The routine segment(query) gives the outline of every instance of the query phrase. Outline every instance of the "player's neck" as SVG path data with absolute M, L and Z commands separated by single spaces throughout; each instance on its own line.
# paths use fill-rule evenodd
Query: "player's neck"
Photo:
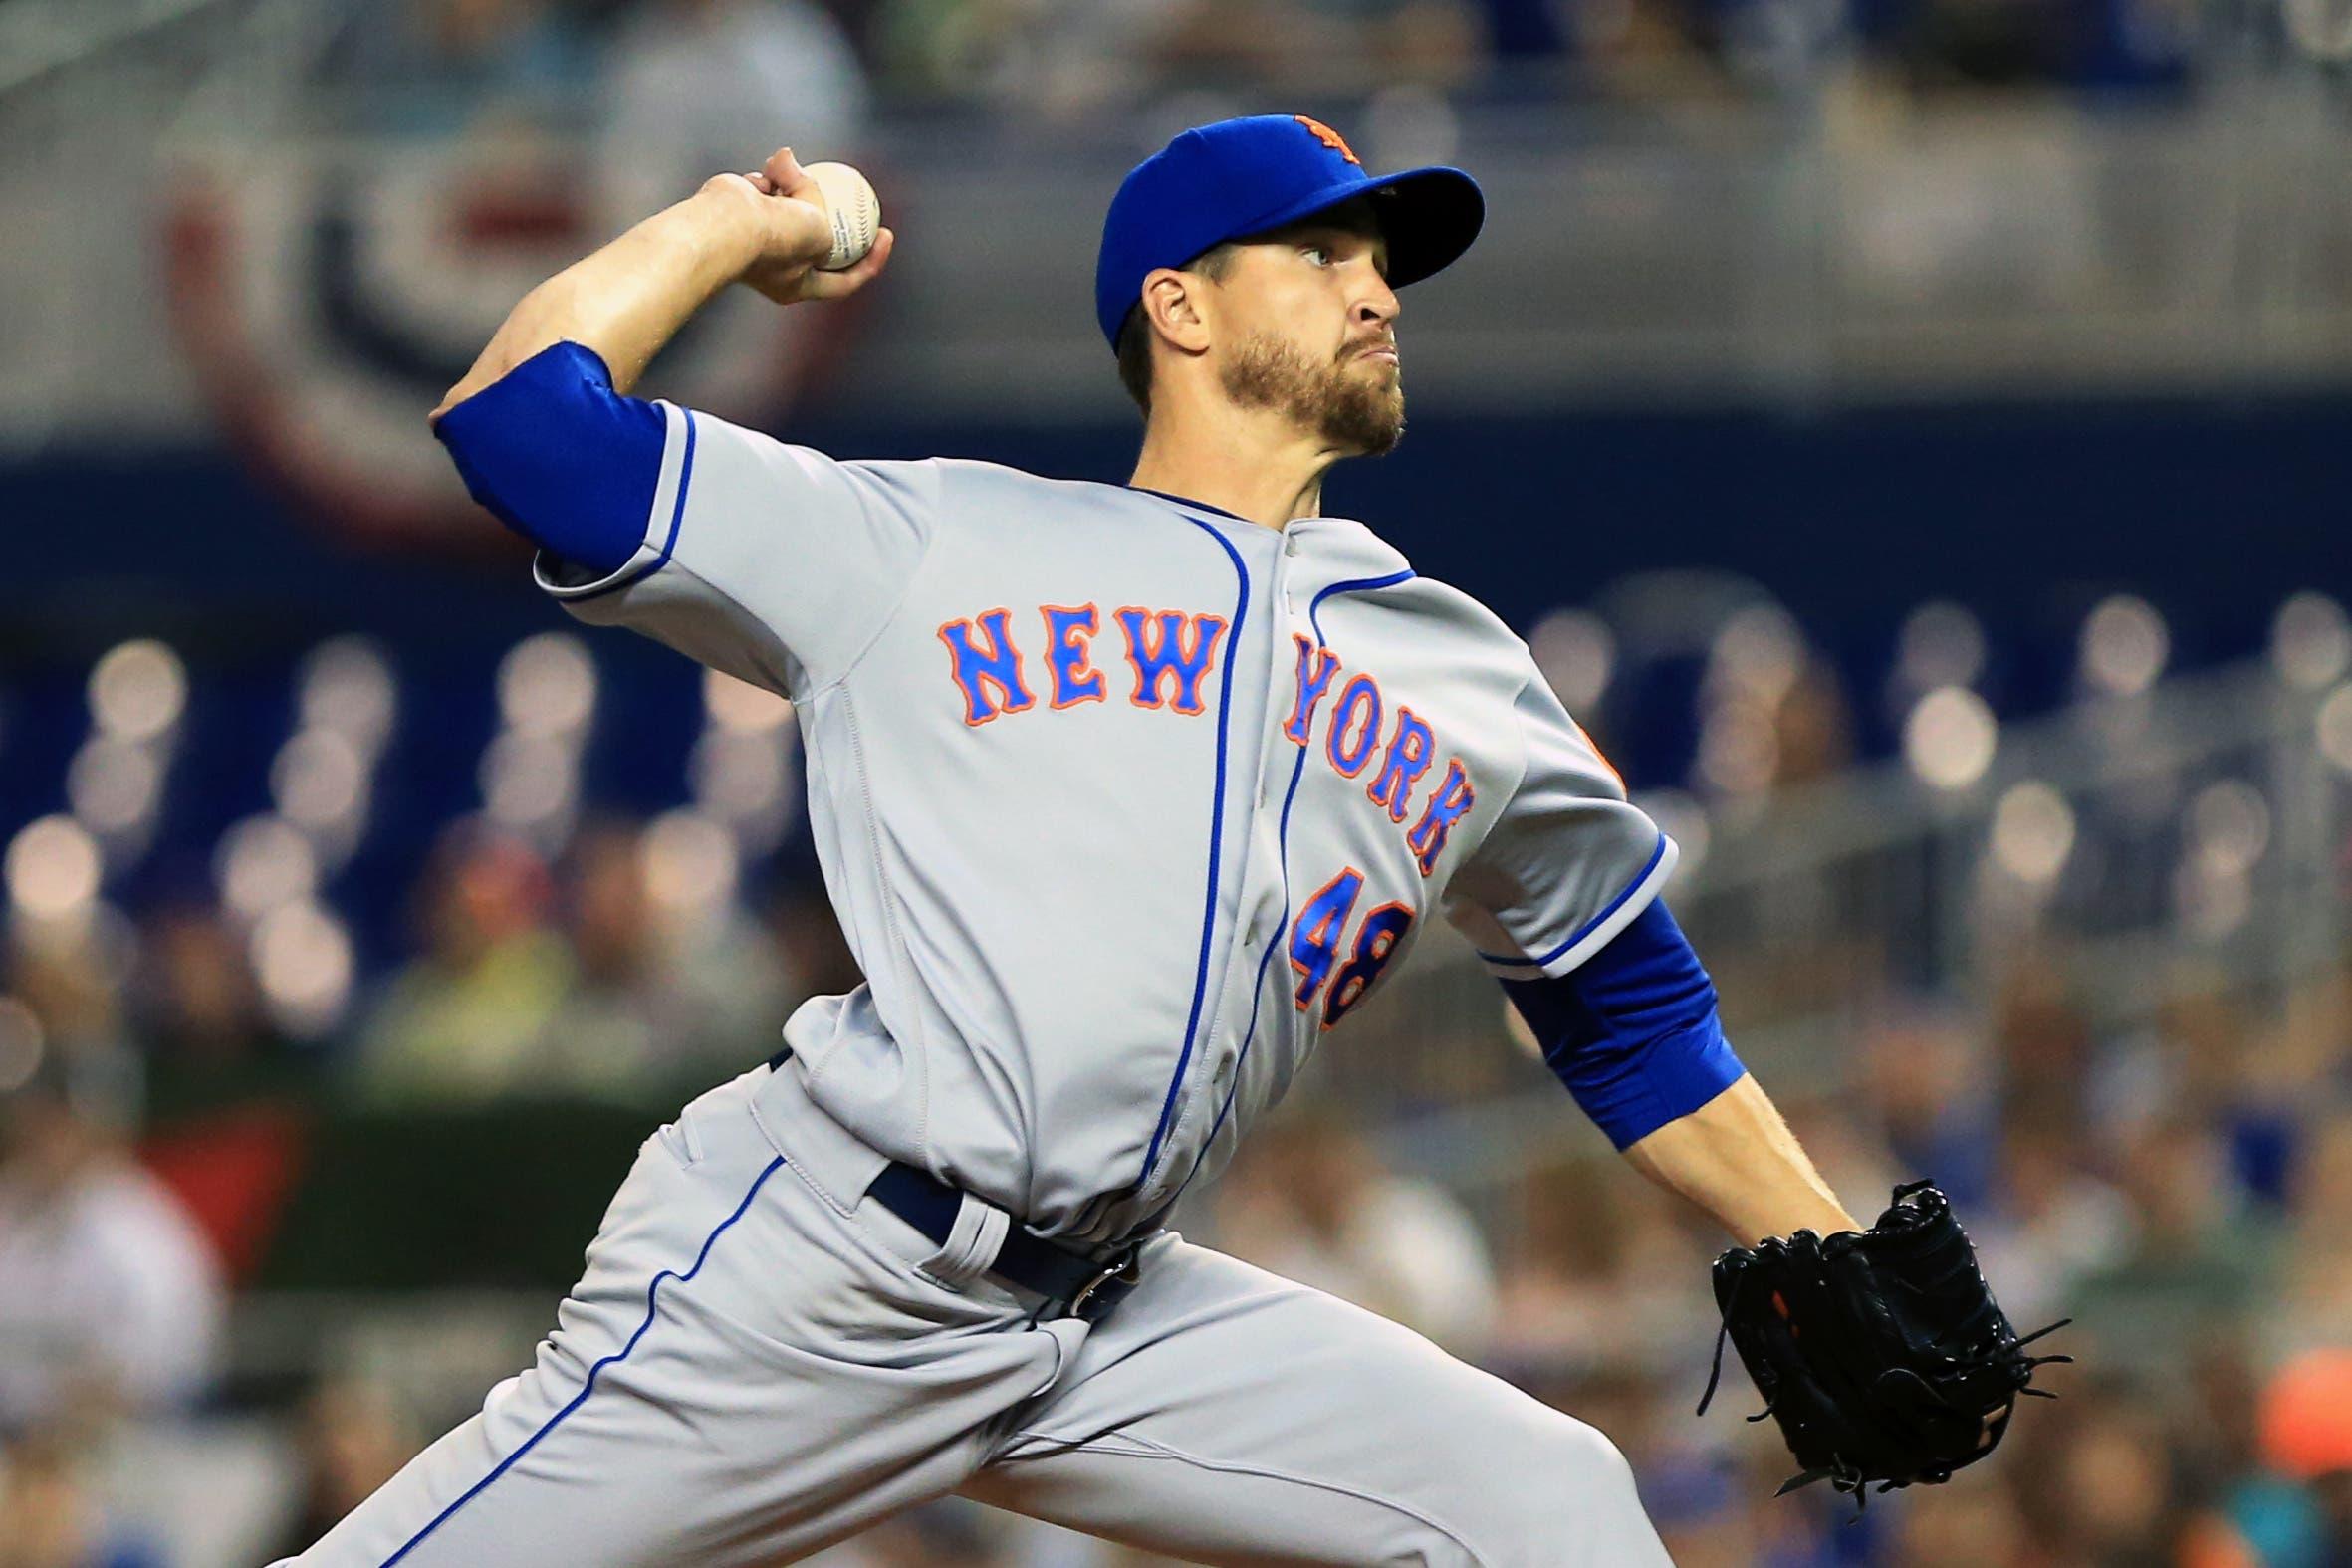
M 1202 503 L 1277 531 L 1295 518 L 1320 516 L 1320 478 L 1339 454 L 1270 415 L 1207 421 L 1159 415 L 1151 420 L 1129 485 Z

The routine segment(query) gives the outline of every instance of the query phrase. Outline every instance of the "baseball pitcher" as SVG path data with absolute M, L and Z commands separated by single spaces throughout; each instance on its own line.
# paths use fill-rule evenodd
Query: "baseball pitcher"
M 1821 1181 L 1722 1035 L 1711 983 L 1658 896 L 1676 857 L 1496 616 L 1318 503 L 1333 462 L 1388 452 L 1404 431 L 1397 294 L 1462 256 L 1483 222 L 1480 187 L 1451 167 L 1373 176 L 1336 132 L 1307 116 L 1262 115 L 1189 129 L 1126 177 L 1101 233 L 1096 317 L 1147 428 L 1128 484 L 1057 480 L 975 461 L 845 462 L 629 391 L 655 353 L 714 294 L 741 281 L 785 305 L 846 297 L 886 269 L 892 233 L 843 271 L 819 185 L 787 149 L 753 175 L 724 174 L 529 294 L 433 417 L 473 496 L 539 547 L 537 581 L 583 621 L 627 626 L 798 704 L 822 870 L 868 984 L 798 1008 L 774 1057 L 695 1101 L 643 1145 L 538 1357 L 299 1561 L 338 1568 L 777 1564 L 797 1560 L 915 1502 L 954 1492 L 1157 1552 L 1212 1563 L 1638 1568 L 1668 1560 L 1611 1441 L 1380 1318 L 1185 1241 L 1161 1224 L 1438 918 L 1484 953 L 1578 1102 L 1641 1172 L 1699 1203 L 1753 1250 L 1718 1272 L 1742 1355 L 1808 1415 L 1818 1473 L 1842 1485 L 1935 1478 L 1999 1437 L 2022 1363 L 1954 1227 L 1929 1237 L 1911 1201 L 1867 1232 Z M 1845 1323 L 1916 1272 L 1992 1312 L 1869 1340 Z M 1859 1372 L 1787 1357 L 1791 1304 L 1806 1343 L 1861 1342 Z M 1874 1370 L 1917 1365 L 1918 1395 L 1889 1415 L 1867 1393 Z M 1905 1450 L 1887 1434 L 1967 1406 Z

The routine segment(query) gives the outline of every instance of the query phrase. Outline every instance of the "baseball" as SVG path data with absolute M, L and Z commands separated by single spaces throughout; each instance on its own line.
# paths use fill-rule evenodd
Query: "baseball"
M 821 162 L 807 165 L 805 171 L 821 189 L 832 230 L 832 247 L 826 259 L 819 265 L 819 270 L 841 271 L 853 266 L 870 251 L 880 228 L 880 203 L 869 181 L 856 168 L 841 162 Z

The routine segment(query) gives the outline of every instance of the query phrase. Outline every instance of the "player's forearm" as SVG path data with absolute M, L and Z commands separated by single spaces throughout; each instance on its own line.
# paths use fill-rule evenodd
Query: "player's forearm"
M 517 305 L 466 376 L 446 394 L 434 417 L 495 382 L 534 355 L 558 342 L 575 341 L 594 351 L 609 369 L 614 391 L 627 393 L 658 351 L 703 305 L 760 259 L 763 236 L 739 199 L 707 189 L 641 222 L 594 253 L 535 288 Z
M 1745 1244 L 1807 1228 L 1822 1235 L 1862 1228 L 1825 1183 L 1754 1076 L 1743 1076 L 1704 1106 L 1659 1128 L 1623 1150 L 1626 1159 L 1652 1181 L 1699 1204 Z

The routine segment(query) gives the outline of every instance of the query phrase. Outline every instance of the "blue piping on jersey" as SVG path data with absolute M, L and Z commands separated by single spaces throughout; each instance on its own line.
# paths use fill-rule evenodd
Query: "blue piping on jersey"
M 1497 955 L 1479 951 L 1478 956 L 1491 964 L 1510 968 L 1542 967 L 1557 960 L 1613 916 L 1651 877 L 1666 852 L 1667 836 L 1662 830 L 1652 855 L 1641 871 L 1605 908 L 1573 932 L 1548 953 L 1540 957 L 1524 957 Z
M 696 441 L 696 423 L 692 410 L 681 409 L 686 429 L 686 437 L 671 517 L 665 539 L 655 559 L 640 569 L 588 592 L 570 596 L 573 603 L 604 596 L 631 586 L 657 571 L 671 560 L 691 483 Z
M 656 1311 L 656 1295 L 664 1280 L 692 1281 L 707 1260 L 718 1237 L 744 1216 L 768 1179 L 786 1163 L 780 1155 L 762 1170 L 739 1205 L 707 1236 L 692 1266 L 682 1275 L 666 1269 L 656 1274 L 648 1287 L 646 1316 L 621 1349 L 593 1363 L 579 1394 L 470 1489 L 446 1507 L 382 1563 L 381 1568 L 392 1568 L 459 1510 L 515 1464 L 591 1395 L 600 1372 L 607 1366 L 627 1358 L 652 1325 Z
M 1227 639 L 1219 702 L 1214 786 L 1209 839 L 1207 889 L 1194 992 L 1182 1049 L 1135 1187 L 1139 1191 L 1155 1169 L 1189 1062 L 1204 1005 L 1218 902 L 1233 674 L 1242 640 L 1252 582 L 1246 565 L 1236 548 L 1205 521 L 1187 516 L 1186 520 L 1216 542 L 1232 562 L 1239 586 L 1235 613 Z
M 1278 861 L 1283 877 L 1284 905 L 1276 933 L 1263 952 L 1253 989 L 1251 1013 L 1235 1066 L 1234 1080 L 1210 1130 L 1197 1152 L 1190 1172 L 1178 1188 L 1177 1199 L 1191 1185 L 1231 1110 L 1243 1079 L 1243 1069 L 1254 1041 L 1264 997 L 1264 981 L 1274 953 L 1283 943 L 1291 922 L 1291 893 L 1288 872 L 1287 837 L 1292 805 L 1301 778 L 1308 745 L 1297 744 L 1293 775 L 1288 786 L 1278 825 Z M 1324 600 L 1342 591 L 1368 591 L 1395 585 L 1416 575 L 1410 568 L 1383 577 L 1347 580 L 1327 585 L 1310 600 L 1309 619 L 1318 651 L 1327 646 L 1319 625 L 1319 610 Z

